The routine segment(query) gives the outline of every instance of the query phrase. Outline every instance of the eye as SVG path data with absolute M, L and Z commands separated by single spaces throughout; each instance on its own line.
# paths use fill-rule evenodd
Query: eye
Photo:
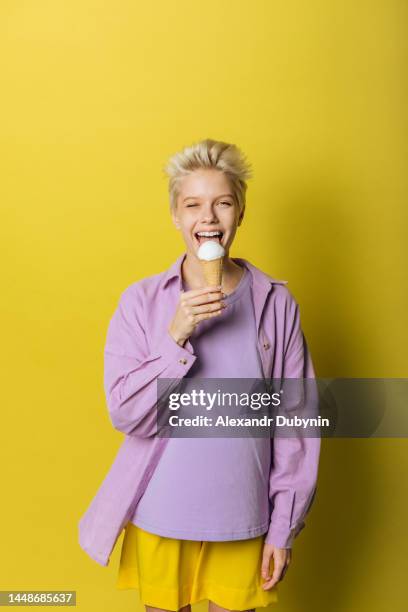
M 190 207 L 197 206 L 197 204 L 187 204 L 187 207 Z
M 226 204 L 227 206 L 231 206 L 231 203 L 226 201 L 222 201 L 224 202 L 220 202 L 220 204 Z

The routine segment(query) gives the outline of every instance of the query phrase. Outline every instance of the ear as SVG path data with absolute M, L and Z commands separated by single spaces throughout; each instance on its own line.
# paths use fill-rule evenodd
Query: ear
M 240 226 L 244 217 L 245 209 L 245 204 L 239 216 L 238 225 L 239 226 Z
M 180 228 L 180 224 L 179 219 L 177 213 L 173 210 L 172 209 L 171 214 L 172 220 L 175 226 L 179 231 Z

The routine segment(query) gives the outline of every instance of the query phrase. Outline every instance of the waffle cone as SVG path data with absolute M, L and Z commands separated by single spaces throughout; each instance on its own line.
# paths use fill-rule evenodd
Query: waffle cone
M 209 261 L 201 260 L 201 265 L 206 285 L 211 286 L 215 285 L 216 286 L 221 285 L 222 280 L 223 262 L 223 257 Z

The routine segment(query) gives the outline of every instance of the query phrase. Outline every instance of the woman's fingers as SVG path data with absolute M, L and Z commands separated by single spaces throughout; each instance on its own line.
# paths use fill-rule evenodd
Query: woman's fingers
M 224 308 L 221 308 L 221 309 L 210 312 L 206 312 L 201 314 L 195 315 L 195 319 L 196 323 L 202 320 L 212 317 L 217 316 L 223 312 Z
M 193 290 L 187 292 L 183 292 L 181 299 L 183 303 L 189 305 L 193 306 L 200 305 L 221 299 L 222 295 L 221 289 L 217 287 L 213 286 L 214 287 L 206 287 L 201 289 Z
M 280 549 L 272 549 L 265 545 L 262 561 L 261 571 L 262 577 L 266 582 L 262 585 L 263 590 L 268 590 L 276 585 L 281 580 L 282 580 L 288 568 L 291 558 L 291 553 L 290 549 L 284 553 L 279 553 Z M 270 562 L 273 557 L 273 571 L 271 576 L 270 567 Z
M 263 554 L 261 570 L 262 578 L 266 580 L 271 578 L 270 577 L 270 561 L 272 557 L 272 550 L 271 552 L 264 550 L 264 554 Z
M 208 286 L 202 288 L 181 292 L 179 303 L 175 316 L 171 324 L 171 328 L 173 333 L 173 337 L 182 338 L 188 338 L 194 330 L 197 324 L 202 320 L 218 316 L 221 314 L 226 306 L 221 300 L 223 296 L 220 286 Z
M 218 301 L 213 303 L 208 303 L 201 306 L 192 307 L 186 303 L 182 303 L 181 307 L 183 315 L 183 322 L 192 327 L 193 329 L 197 324 L 197 323 L 204 319 L 219 315 L 224 309 L 227 305 Z
M 203 295 L 204 294 L 216 292 L 221 292 L 221 286 L 208 286 L 204 287 L 187 291 L 183 291 L 183 296 L 187 297 L 188 299 Z
M 220 301 L 223 296 L 220 286 L 209 286 L 201 288 L 187 291 L 181 291 L 178 306 L 169 326 L 169 332 L 178 344 L 185 341 L 190 337 L 198 323 L 202 320 L 218 316 L 222 313 L 226 305 L 221 305 Z
M 220 291 L 221 289 L 221 285 L 215 286 L 216 285 L 212 285 L 210 286 L 206 286 L 201 288 L 195 289 L 190 290 L 184 293 L 194 296 L 195 295 L 199 295 L 206 292 L 216 291 Z
M 193 315 L 195 322 L 220 314 L 226 306 L 221 300 L 223 294 L 217 286 L 208 286 L 206 287 L 189 291 L 183 293 L 180 299 L 182 307 L 186 316 Z
M 190 310 L 194 315 L 198 314 L 207 313 L 219 310 L 223 310 L 226 306 L 227 305 L 223 302 L 218 301 L 216 302 L 210 303 L 198 306 L 190 306 Z
M 277 584 L 281 579 L 283 570 L 285 565 L 283 561 L 284 560 L 278 559 L 274 561 L 274 566 L 273 573 L 271 579 L 266 581 L 262 586 L 263 589 L 267 590 L 271 588 Z

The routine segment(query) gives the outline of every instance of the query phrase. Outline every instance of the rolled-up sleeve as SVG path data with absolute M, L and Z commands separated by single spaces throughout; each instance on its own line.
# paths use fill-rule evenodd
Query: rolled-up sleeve
M 286 436 L 282 435 L 274 436 L 271 442 L 272 454 L 271 469 L 269 481 L 269 495 L 272 509 L 269 529 L 265 538 L 265 543 L 272 544 L 280 548 L 291 548 L 295 538 L 305 526 L 304 520 L 310 509 L 314 500 L 317 488 L 317 481 L 321 442 L 319 428 L 312 433 Z M 307 416 L 318 415 L 318 395 L 314 369 L 307 343 L 301 327 L 299 307 L 292 295 L 287 312 L 287 341 L 284 359 L 284 379 L 288 379 L 288 386 L 292 379 L 301 379 L 296 382 L 296 388 L 302 390 L 302 401 L 307 404 Z M 301 382 L 303 378 L 311 380 Z
M 116 429 L 126 434 L 141 437 L 148 437 L 157 434 L 158 378 L 180 379 L 185 376 L 197 358 L 189 341 L 182 348 L 167 331 L 153 347 L 149 348 L 143 323 L 143 309 L 141 296 L 134 285 L 123 292 L 118 305 L 109 323 L 104 353 L 104 387 L 110 419 Z

